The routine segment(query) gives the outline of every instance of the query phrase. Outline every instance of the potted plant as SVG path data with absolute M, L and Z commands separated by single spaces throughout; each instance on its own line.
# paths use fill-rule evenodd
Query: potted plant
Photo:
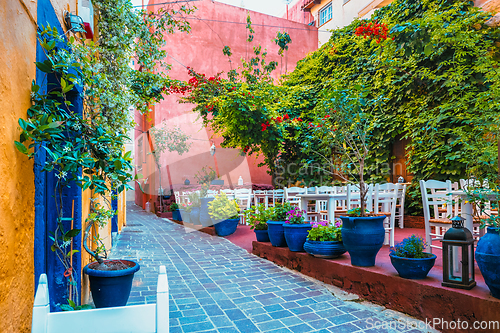
M 191 221 L 190 214 L 192 210 L 193 207 L 191 202 L 187 202 L 189 203 L 182 203 L 181 205 L 181 209 L 180 209 L 182 221 L 183 221 L 186 223 L 192 223 Z
M 209 214 L 214 221 L 215 230 L 218 236 L 227 236 L 232 234 L 235 232 L 240 219 L 238 215 L 239 213 L 239 206 L 235 200 L 229 200 L 225 193 L 221 192 L 212 201 L 208 203 L 208 208 Z
M 175 202 L 171 204 L 169 208 L 169 211 L 172 212 L 172 219 L 178 221 L 182 221 L 182 218 L 178 203 L 177 205 Z
M 300 252 L 304 251 L 304 244 L 307 238 L 308 233 L 312 226 L 310 223 L 305 222 L 305 217 L 304 219 L 305 211 L 297 207 L 293 207 L 287 212 L 286 219 L 283 225 L 284 230 L 284 234 L 286 241 L 287 245 L 291 251 L 296 252 Z
M 293 207 L 289 203 L 285 202 L 284 204 L 277 204 L 273 207 L 269 208 L 268 213 L 268 219 L 267 223 L 268 227 L 268 233 L 271 244 L 276 247 L 286 247 L 287 245 L 284 233 L 283 223 L 285 222 L 287 216 L 287 212 Z
M 254 230 L 256 237 L 257 241 L 262 242 L 270 242 L 267 223 L 269 213 L 265 208 L 265 204 L 259 204 L 246 211 L 245 212 L 246 220 L 250 226 L 250 229 Z
M 190 215 L 189 213 L 191 223 L 198 225 L 200 224 L 200 205 L 201 205 L 199 193 L 197 192 L 193 192 L 188 195 L 191 204 L 191 208 Z
M 434 265 L 436 258 L 435 254 L 424 252 L 426 246 L 423 238 L 413 234 L 391 248 L 390 257 L 392 264 L 401 277 L 408 279 L 424 279 L 430 270 Z
M 210 167 L 204 166 L 195 176 L 195 177 L 201 186 L 200 199 L 200 213 L 199 220 L 202 226 L 207 227 L 213 224 L 210 216 L 208 212 L 208 203 L 215 199 L 211 197 L 207 197 L 207 192 L 210 187 L 211 181 L 217 178 L 217 173 Z
M 498 185 L 490 181 L 473 179 L 473 182 L 469 181 L 469 183 L 465 190 L 467 194 L 467 200 L 473 204 L 475 218 L 481 219 L 481 228 L 487 228 L 486 234 L 479 239 L 475 253 L 475 259 L 483 277 L 493 297 L 500 299 L 500 218 L 498 214 L 500 199 L 500 195 Z M 491 174 L 489 179 L 494 179 L 495 175 Z
M 344 245 L 351 257 L 351 264 L 357 266 L 375 266 L 375 258 L 383 244 L 385 236 L 384 222 L 385 216 L 374 216 L 366 213 L 367 195 L 369 188 L 365 181 L 370 142 L 374 119 L 373 113 L 379 108 L 380 98 L 367 98 L 370 92 L 362 87 L 355 86 L 352 90 L 325 89 L 324 93 L 326 99 L 325 106 L 322 111 L 317 113 L 315 123 L 311 123 L 311 131 L 318 140 L 323 143 L 324 154 L 319 153 L 331 167 L 329 171 L 324 168 L 320 169 L 334 174 L 333 176 L 357 187 L 359 191 L 359 209 L 349 211 L 348 216 L 341 216 L 342 222 L 342 238 Z M 335 156 L 332 161 L 331 155 Z
M 342 225 L 342 221 L 338 219 L 332 224 L 327 221 L 311 222 L 312 226 L 308 233 L 307 239 L 304 245 L 304 250 L 308 253 L 319 258 L 336 258 L 345 253 L 346 251 L 342 241 L 341 229 Z

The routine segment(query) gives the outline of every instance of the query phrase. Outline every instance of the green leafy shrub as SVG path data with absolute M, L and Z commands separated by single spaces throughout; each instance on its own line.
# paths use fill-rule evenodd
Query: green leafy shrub
M 283 204 L 277 204 L 273 207 L 268 208 L 268 217 L 270 221 L 285 221 L 287 217 L 287 212 L 291 210 L 293 207 L 290 203 L 286 202 Z
M 413 234 L 391 248 L 391 254 L 399 257 L 408 258 L 425 258 L 429 255 L 423 252 L 426 246 L 423 237 Z
M 209 214 L 213 219 L 218 220 L 234 219 L 238 218 L 239 210 L 239 206 L 235 200 L 229 200 L 229 199 L 224 192 L 222 192 L 216 196 L 214 200 L 210 201 L 208 204 L 208 208 Z
M 176 203 L 172 203 L 169 208 L 169 211 L 172 212 L 179 209 L 179 205 Z
M 260 204 L 256 206 L 253 206 L 249 209 L 245 211 L 245 215 L 247 223 L 249 224 L 251 229 L 260 230 L 268 230 L 267 222 L 269 219 L 269 210 L 266 209 L 264 204 Z
M 312 241 L 342 241 L 341 229 L 342 225 L 342 220 L 338 219 L 332 224 L 327 221 L 311 222 L 312 226 L 312 229 L 308 231 L 308 239 Z

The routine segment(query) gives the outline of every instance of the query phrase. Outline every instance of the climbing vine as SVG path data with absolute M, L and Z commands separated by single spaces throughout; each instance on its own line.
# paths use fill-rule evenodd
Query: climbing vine
M 129 107 L 134 106 L 141 112 L 147 112 L 150 104 L 162 99 L 162 88 L 169 79 L 160 69 L 166 67 L 163 34 L 178 31 L 189 31 L 189 23 L 174 17 L 178 12 L 189 13 L 194 9 L 184 6 L 174 9 L 161 9 L 156 12 L 134 11 L 130 0 L 95 0 L 94 4 L 98 21 L 98 41 L 84 41 L 78 33 L 68 37 L 56 28 L 48 25 L 39 29 L 38 40 L 47 60 L 37 62 L 36 67 L 45 75 L 42 81 L 47 88 L 33 83 L 31 89 L 32 106 L 28 110 L 26 119 L 18 119 L 21 130 L 20 140 L 15 142 L 17 149 L 31 158 L 44 153 L 42 171 L 54 173 L 57 180 L 54 197 L 58 216 L 57 227 L 50 238 L 53 243 L 51 248 L 65 269 L 64 275 L 68 286 L 69 303 L 78 306 L 79 302 L 77 283 L 80 274 L 72 269 L 72 257 L 76 250 L 71 250 L 72 239 L 80 233 L 80 229 L 67 228 L 68 212 L 63 210 L 63 189 L 74 184 L 91 192 L 89 215 L 86 219 L 83 247 L 102 265 L 106 252 L 97 231 L 116 213 L 111 208 L 110 199 L 129 187 L 127 183 L 132 179 L 131 152 L 123 153 L 124 145 L 129 139 L 125 133 L 135 124 L 130 116 Z M 93 229 L 96 236 L 92 240 L 93 247 L 87 243 Z M 132 59 L 137 64 L 135 68 L 130 67 Z

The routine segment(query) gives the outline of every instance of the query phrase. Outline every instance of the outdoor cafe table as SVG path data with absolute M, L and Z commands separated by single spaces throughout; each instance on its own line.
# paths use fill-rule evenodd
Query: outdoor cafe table
M 465 219 L 465 227 L 471 231 L 472 233 L 473 227 L 473 205 L 469 202 L 467 200 L 467 194 L 465 191 L 461 190 L 457 190 L 455 191 L 451 191 L 450 194 L 455 197 L 462 199 L 461 202 L 461 214 Z M 491 195 L 486 195 L 487 198 L 492 200 L 492 201 L 498 198 L 498 193 L 493 193 L 492 191 Z

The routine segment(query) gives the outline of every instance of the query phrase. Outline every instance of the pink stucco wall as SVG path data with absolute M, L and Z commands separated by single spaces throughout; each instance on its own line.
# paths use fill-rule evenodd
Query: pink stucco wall
M 190 79 L 186 67 L 191 67 L 197 72 L 212 76 L 220 72 L 227 72 L 231 69 L 227 57 L 221 52 L 224 46 L 230 46 L 233 53 L 232 60 L 233 67 L 239 67 L 241 58 L 249 58 L 253 55 L 252 46 L 260 44 L 268 51 L 267 61 L 281 61 L 278 51 L 278 46 L 272 41 L 278 30 L 288 32 L 292 40 L 288 52 L 288 72 L 293 70 L 298 60 L 304 58 L 306 54 L 317 49 L 318 35 L 316 28 L 279 18 L 208 0 L 194 2 L 197 8 L 196 12 L 188 16 L 192 29 L 189 34 L 177 32 L 165 37 L 167 42 L 168 60 L 172 65 L 169 75 L 175 79 L 186 80 Z M 194 175 L 204 166 L 217 167 L 225 184 L 236 185 L 240 175 L 246 184 L 255 183 L 272 183 L 265 167 L 256 167 L 262 159 L 257 159 L 253 156 L 240 156 L 238 150 L 220 148 L 221 138 L 215 137 L 211 131 L 203 127 L 196 114 L 192 112 L 193 105 L 177 103 L 179 96 L 171 95 L 154 107 L 153 122 L 157 125 L 163 123 L 170 127 L 176 125 L 193 138 L 190 151 L 181 156 L 174 152 L 162 154 L 162 187 L 167 188 L 172 184 L 182 184 L 186 178 L 195 183 Z M 254 40 L 250 45 L 247 41 L 246 20 L 249 11 L 255 31 Z M 217 147 L 215 158 L 209 154 L 212 139 Z M 163 0 L 151 0 L 148 8 L 152 10 L 161 6 L 150 6 Z M 274 76 L 280 76 L 279 67 Z
M 288 7 L 288 14 L 286 11 L 282 18 L 288 19 L 288 20 L 300 23 L 307 24 L 311 23 L 314 19 L 310 12 L 306 12 L 301 9 L 301 7 L 305 4 L 310 2 L 312 0 L 299 0 L 299 1 L 292 5 Z

